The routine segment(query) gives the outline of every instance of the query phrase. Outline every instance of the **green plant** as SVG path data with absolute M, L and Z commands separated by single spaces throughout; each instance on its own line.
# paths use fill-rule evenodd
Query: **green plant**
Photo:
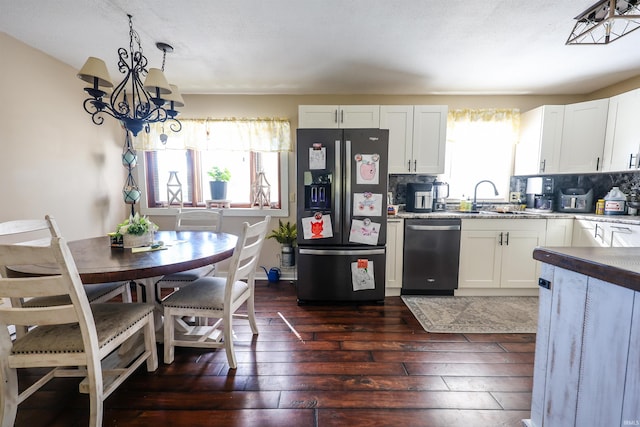
M 279 219 L 279 227 L 271 231 L 267 238 L 272 238 L 281 244 L 287 244 L 292 245 L 296 242 L 297 236 L 297 229 L 296 224 L 291 224 L 288 220 L 285 224 Z
M 154 232 L 158 230 L 158 226 L 147 218 L 146 216 L 140 216 L 137 212 L 135 216 L 131 216 L 123 222 L 118 224 L 115 235 L 119 235 L 130 234 L 139 236 L 149 232 Z
M 207 172 L 211 179 L 211 181 L 215 181 L 228 182 L 231 178 L 231 174 L 229 170 L 230 169 L 225 168 L 223 169 L 217 166 L 214 166 Z

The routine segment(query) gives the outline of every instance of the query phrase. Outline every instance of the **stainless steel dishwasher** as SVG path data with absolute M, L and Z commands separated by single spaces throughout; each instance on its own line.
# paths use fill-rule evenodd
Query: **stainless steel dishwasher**
M 403 274 L 401 293 L 408 295 L 412 294 L 435 295 L 451 295 L 458 286 L 459 253 L 460 247 L 461 223 L 460 219 L 442 219 L 405 219 L 404 237 Z

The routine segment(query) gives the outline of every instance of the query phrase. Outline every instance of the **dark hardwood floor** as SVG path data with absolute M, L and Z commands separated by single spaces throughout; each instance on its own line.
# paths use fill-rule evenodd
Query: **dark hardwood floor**
M 268 286 L 263 281 L 257 285 L 257 314 L 261 334 L 253 338 L 246 321 L 236 321 L 238 369 L 229 370 L 223 350 L 211 352 L 193 349 L 176 349 L 176 361 L 170 365 L 162 364 L 162 349 L 159 345 L 160 367 L 155 373 L 147 373 L 144 366 L 105 401 L 104 426 L 322 426 L 447 426 L 520 426 L 520 420 L 529 417 L 532 383 L 535 334 L 431 334 L 424 331 L 398 296 L 387 298 L 384 305 L 297 306 L 294 285 L 287 281 Z M 88 397 L 77 392 L 78 379 L 56 379 L 19 406 L 16 426 L 82 426 L 88 423 Z M 33 371 L 26 371 L 19 376 L 25 383 L 32 380 Z M 292 332 L 283 318 L 298 332 Z

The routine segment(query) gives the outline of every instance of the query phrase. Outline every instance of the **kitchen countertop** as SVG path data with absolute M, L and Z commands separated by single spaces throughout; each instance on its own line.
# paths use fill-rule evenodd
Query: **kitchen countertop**
M 618 215 L 599 215 L 584 213 L 543 212 L 534 212 L 528 211 L 513 213 L 507 213 L 488 211 L 482 211 L 478 213 L 474 213 L 452 210 L 450 211 L 442 211 L 427 213 L 415 213 L 402 211 L 395 215 L 387 217 L 390 219 L 396 218 L 407 219 L 426 219 L 449 218 L 474 219 L 578 219 L 635 225 L 640 225 L 640 216 Z
M 640 247 L 615 248 L 583 247 L 558 247 L 550 248 L 543 247 L 534 249 L 533 258 L 544 263 L 589 276 L 623 287 L 636 291 L 640 291 Z

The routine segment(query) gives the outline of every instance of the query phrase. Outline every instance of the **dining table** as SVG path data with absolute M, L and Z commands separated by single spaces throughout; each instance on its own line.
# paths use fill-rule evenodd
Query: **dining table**
M 136 282 L 139 298 L 146 302 L 155 302 L 155 284 L 162 276 L 217 263 L 232 256 L 237 242 L 237 236 L 228 233 L 204 231 L 157 231 L 154 236 L 155 245 L 141 248 L 132 248 L 112 247 L 110 236 L 102 236 L 70 241 L 68 245 L 83 284 L 91 284 L 109 282 Z M 56 267 L 51 265 L 36 264 L 27 266 L 7 266 L 11 275 L 56 275 Z

